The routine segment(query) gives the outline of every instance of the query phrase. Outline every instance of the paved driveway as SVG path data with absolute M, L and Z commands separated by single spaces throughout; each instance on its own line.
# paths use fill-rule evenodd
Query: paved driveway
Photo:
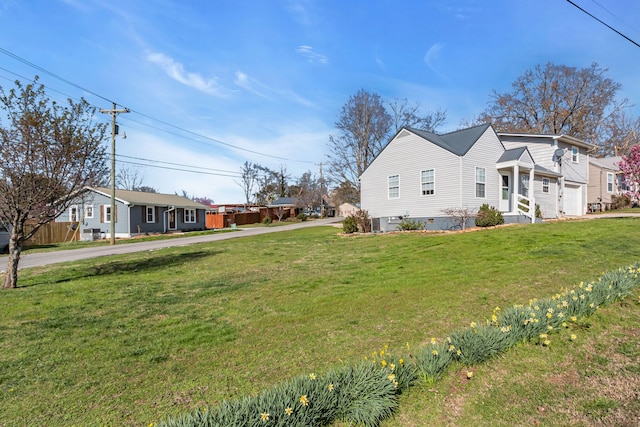
M 145 242 L 117 244 L 113 246 L 103 246 L 87 248 L 27 254 L 22 255 L 19 264 L 20 269 L 98 257 L 112 255 L 155 250 L 168 247 L 179 246 L 245 237 L 315 226 L 327 225 L 340 222 L 343 218 L 326 218 L 280 226 L 239 229 L 238 231 L 200 236 L 167 239 Z M 5 270 L 9 258 L 3 255 L 0 259 L 0 270 Z

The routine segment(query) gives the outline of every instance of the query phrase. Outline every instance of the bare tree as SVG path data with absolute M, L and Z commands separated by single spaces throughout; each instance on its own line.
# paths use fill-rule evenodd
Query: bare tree
M 290 187 L 292 196 L 296 198 L 297 207 L 312 210 L 317 207 L 321 207 L 321 199 L 320 184 L 310 171 L 307 171 L 298 179 L 296 185 Z
M 82 98 L 78 103 L 70 100 L 63 107 L 47 98 L 43 85 L 37 86 L 37 76 L 33 84 L 23 85 L 17 80 L 14 87 L 8 91 L 0 87 L 0 106 L 4 113 L 0 129 L 0 221 L 10 225 L 9 257 L 6 275 L 3 280 L 3 288 L 16 288 L 18 281 L 18 266 L 24 242 L 35 234 L 41 226 L 54 220 L 59 213 L 67 210 L 74 199 L 84 191 L 85 186 L 94 185 L 106 174 L 105 148 L 102 144 L 105 138 L 106 125 L 93 123 L 95 108 Z M 26 232 L 25 225 L 28 221 L 33 228 Z
M 144 187 L 144 177 L 140 172 L 140 168 L 125 167 L 117 169 L 116 178 L 116 188 L 123 189 L 123 190 L 140 191 L 139 188 Z
M 288 181 L 290 177 L 286 171 L 286 166 L 281 166 L 279 171 L 272 170 L 267 167 L 256 164 L 252 165 L 256 171 L 256 176 L 257 190 L 255 194 L 256 202 L 262 205 L 270 204 L 280 197 L 285 197 L 289 195 L 288 189 L 289 189 Z
M 491 122 L 498 131 L 546 134 L 566 134 L 596 144 L 602 144 L 613 136 L 611 132 L 615 129 L 621 130 L 619 122 L 628 104 L 628 99 L 616 100 L 616 94 L 622 86 L 606 76 L 607 69 L 599 67 L 596 63 L 587 68 L 578 68 L 548 63 L 544 66 L 537 66 L 527 71 L 512 84 L 512 91 L 504 93 L 493 92 L 489 106 L 478 118 L 477 122 Z M 606 154 L 604 147 L 601 154 Z
M 254 165 L 247 161 L 246 160 L 241 169 L 241 176 L 239 181 L 235 181 L 242 189 L 244 193 L 247 206 L 250 205 L 252 201 L 254 189 L 257 183 L 258 171 Z
M 452 228 L 455 229 L 465 230 L 469 220 L 475 218 L 476 214 L 475 209 L 471 208 L 446 208 L 441 211 L 452 221 Z
M 399 132 L 402 127 L 410 127 L 429 132 L 435 133 L 439 127 L 443 125 L 446 121 L 446 111 L 440 109 L 424 114 L 421 113 L 421 105 L 418 101 L 414 105 L 409 105 L 408 101 L 405 97 L 404 99 L 396 99 L 388 103 L 395 128 L 394 134 Z
M 343 203 L 350 203 L 355 205 L 360 202 L 360 196 L 357 189 L 353 185 L 353 184 L 347 181 L 343 181 L 335 188 L 333 190 L 331 194 L 331 198 L 334 205 L 337 206 Z
M 351 96 L 344 106 L 335 125 L 339 132 L 337 136 L 330 135 L 329 140 L 329 175 L 337 182 L 347 181 L 360 192 L 359 177 L 382 149 L 386 141 L 393 122 L 392 118 L 386 110 L 379 95 L 362 90 Z

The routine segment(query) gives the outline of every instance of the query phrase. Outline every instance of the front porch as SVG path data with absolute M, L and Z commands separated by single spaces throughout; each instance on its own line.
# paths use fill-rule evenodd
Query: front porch
M 500 175 L 500 203 L 498 207 L 505 217 L 523 216 L 529 219 L 530 222 L 534 223 L 536 219 L 536 205 L 533 188 L 533 184 L 535 177 L 535 164 L 526 147 L 509 150 L 506 150 L 497 163 L 496 166 Z

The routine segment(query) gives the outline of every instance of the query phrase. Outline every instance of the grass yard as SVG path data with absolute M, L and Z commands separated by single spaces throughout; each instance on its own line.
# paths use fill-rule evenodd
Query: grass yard
M 408 353 L 435 338 L 444 339 L 449 332 L 490 317 L 493 309 L 552 295 L 562 288 L 597 278 L 603 272 L 640 260 L 640 219 L 622 218 L 516 226 L 459 234 L 433 235 L 414 233 L 341 237 L 333 227 L 317 227 L 247 238 L 83 261 L 74 264 L 21 271 L 20 289 L 0 292 L 0 426 L 148 426 L 170 416 L 227 399 L 254 393 L 297 374 L 322 371 L 328 367 L 361 358 L 385 346 Z M 487 363 L 473 368 L 473 379 L 466 378 L 467 367 L 455 366 L 439 383 L 418 385 L 402 397 L 400 412 L 384 426 L 557 425 L 637 425 L 640 414 L 640 302 L 636 296 L 612 305 L 581 321 L 579 329 L 551 335 L 551 346 L 524 344 Z

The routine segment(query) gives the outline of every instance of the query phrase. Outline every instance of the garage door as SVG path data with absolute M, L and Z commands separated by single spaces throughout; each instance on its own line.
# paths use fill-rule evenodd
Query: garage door
M 564 196 L 563 207 L 565 215 L 579 216 L 583 215 L 582 204 L 582 187 L 578 186 L 566 185 L 564 189 Z

